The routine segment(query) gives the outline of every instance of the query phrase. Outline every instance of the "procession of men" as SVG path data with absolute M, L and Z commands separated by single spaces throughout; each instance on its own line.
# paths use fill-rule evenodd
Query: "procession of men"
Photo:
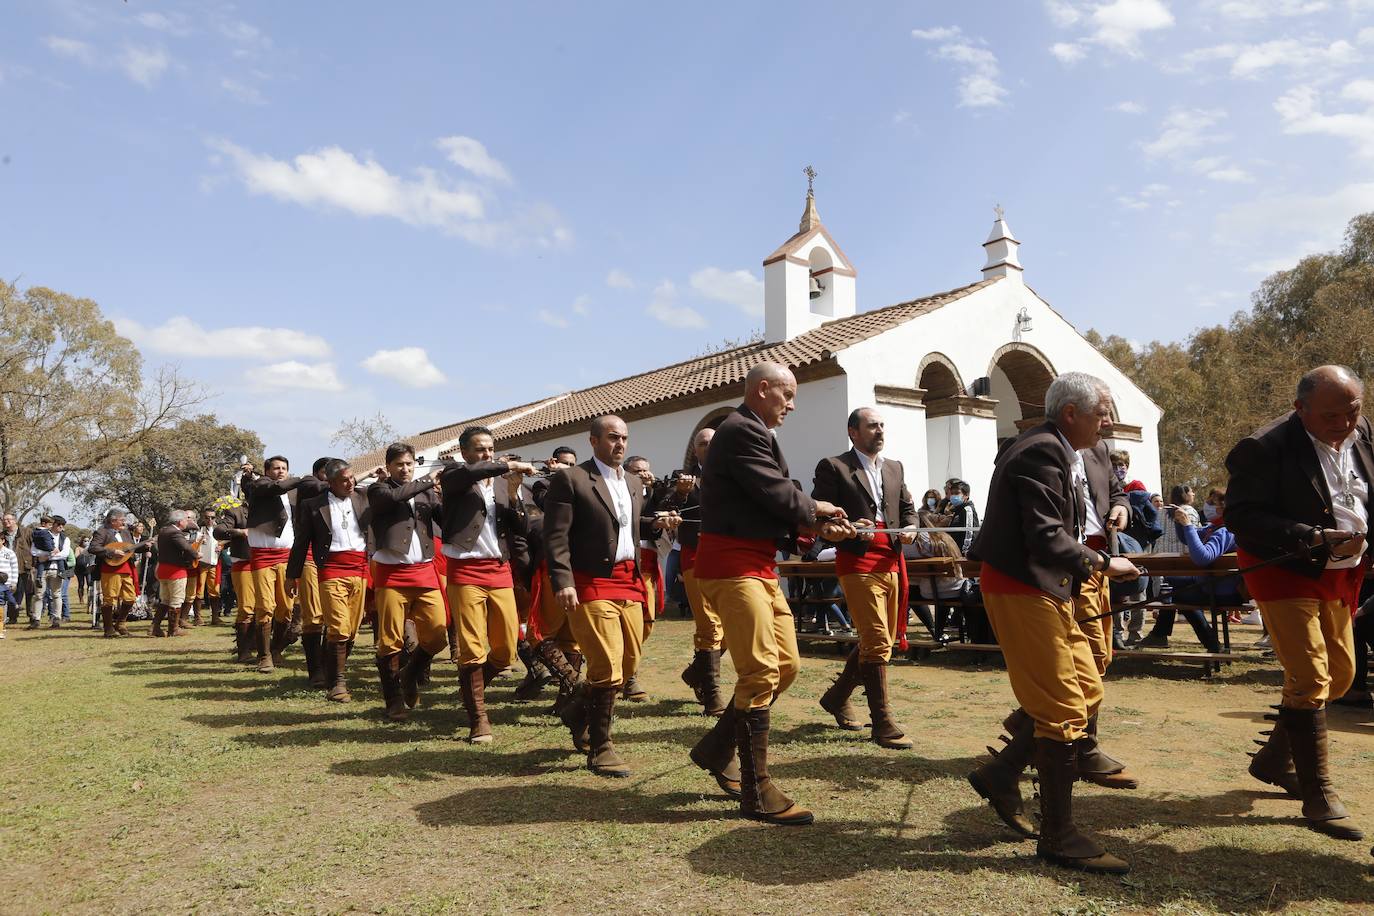
M 434 661 L 445 653 L 456 667 L 468 743 L 498 743 L 487 708 L 489 685 L 521 661 L 527 674 L 512 702 L 531 702 L 550 681 L 558 686 L 552 710 L 592 774 L 619 779 L 635 773 L 635 759 L 613 741 L 617 704 L 647 697 L 636 682 L 646 640 L 665 603 L 658 545 L 675 540 L 693 624 L 693 654 L 682 677 L 710 724 L 684 755 L 751 819 L 782 826 L 811 825 L 817 815 L 784 792 L 769 768 L 787 749 L 772 732 L 771 709 L 801 668 L 796 623 L 775 567 L 807 535 L 836 545 L 835 573 L 858 636 L 816 714 L 843 731 L 867 732 L 878 754 L 907 754 L 923 742 L 921 722 L 898 723 L 889 699 L 892 656 L 908 608 L 908 571 L 903 549 L 921 530 L 903 465 L 883 455 L 888 423 L 875 407 L 855 409 L 844 425 L 851 448 L 817 463 L 809 490 L 794 482 L 776 432 L 796 406 L 797 380 L 786 366 L 762 362 L 748 372 L 740 405 L 716 427 L 693 435 L 694 471 L 658 480 L 646 459 L 631 453 L 632 427 L 615 414 L 590 421 L 585 461 L 564 448 L 542 467 L 499 451 L 496 433 L 478 425 L 462 431 L 457 452 L 421 476 L 414 447 L 394 442 L 378 468 L 355 469 L 343 458 L 321 458 L 301 477 L 282 455 L 242 467 L 242 497 L 215 508 L 173 509 L 153 538 L 135 538 L 122 511 L 108 511 L 86 549 L 99 561 L 99 623 L 105 638 L 121 639 L 140 589 L 134 559 L 155 550 L 156 599 L 151 634 L 169 640 L 199 621 L 219 624 L 226 591 L 236 595 L 234 658 L 264 674 L 276 672 L 299 639 L 309 685 L 330 702 L 350 703 L 363 666 L 349 666 L 356 642 L 370 623 L 384 719 L 399 724 L 446 700 L 431 694 Z M 1004 747 L 968 774 L 968 782 L 999 819 L 1049 863 L 1089 872 L 1122 874 L 1131 866 L 1076 825 L 1075 781 L 1126 791 L 1152 781 L 1104 751 L 1099 729 L 1104 677 L 1112 660 L 1110 582 L 1135 580 L 1143 571 L 1114 548 L 1130 511 L 1102 440 L 1112 430 L 1112 394 L 1105 382 L 1083 372 L 1055 377 L 1045 394 L 1044 421 L 1025 430 L 1000 452 L 970 559 L 980 562 L 981 596 L 1018 705 L 1005 719 Z M 1285 677 L 1276 720 L 1248 772 L 1299 801 L 1302 823 L 1338 841 L 1364 837 L 1335 790 L 1328 760 L 1327 702 L 1347 689 L 1355 669 L 1351 617 L 1368 564 L 1366 546 L 1374 468 L 1370 423 L 1361 417 L 1363 384 L 1344 366 L 1322 366 L 1299 379 L 1292 411 L 1238 443 L 1230 455 L 1227 515 L 1247 589 L 1261 608 Z M 6 543 L 42 567 L 55 548 L 51 537 L 23 537 L 7 522 Z M 1029 813 L 1020 786 L 1028 769 L 1037 774 L 1039 818 Z M 721 671 L 724 657 L 735 671 L 732 688 Z

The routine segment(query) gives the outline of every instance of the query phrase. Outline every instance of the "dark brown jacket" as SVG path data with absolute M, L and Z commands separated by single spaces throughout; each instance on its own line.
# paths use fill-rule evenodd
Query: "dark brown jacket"
M 159 563 L 190 570 L 199 557 L 199 552 L 185 532 L 173 525 L 166 525 L 158 532 L 156 543 Z
M 1310 578 L 1320 577 L 1328 559 L 1327 550 L 1308 546 L 1314 528 L 1335 528 L 1332 500 L 1315 448 L 1295 411 L 1273 421 L 1239 442 L 1227 456 L 1226 463 L 1230 476 L 1226 493 L 1225 524 L 1236 536 L 1238 547 L 1263 560 L 1296 551 L 1299 557 L 1277 565 Z M 1371 427 L 1367 418 L 1359 418 L 1353 451 L 1358 470 L 1374 493 L 1374 453 L 1371 449 Z
M 880 513 L 886 527 L 906 527 L 916 524 L 916 506 L 904 482 L 903 466 L 894 459 L 883 459 L 882 474 L 884 505 L 880 509 L 872 492 L 869 478 L 855 452 L 852 448 L 841 455 L 820 460 L 815 470 L 812 495 L 814 499 L 830 502 L 844 508 L 847 518 L 875 520 Z M 838 542 L 837 549 L 861 556 L 869 549 L 870 541 L 855 538 Z
M 16 529 L 12 543 L 9 543 L 9 535 L 5 535 L 7 543 L 15 553 L 18 560 L 18 569 L 21 574 L 26 573 L 33 569 L 34 563 L 34 558 L 32 554 L 32 537 L 33 527 L 29 525 L 18 525 Z M 12 588 L 17 588 L 19 583 L 11 583 Z
M 487 514 L 486 502 L 480 486 L 480 481 L 508 473 L 509 463 L 504 461 L 487 461 L 470 464 L 448 464 L 439 472 L 440 486 L 444 495 L 442 510 L 442 527 L 444 543 L 464 551 L 472 550 L 485 526 Z M 512 562 L 512 540 L 525 537 L 528 527 L 522 500 L 512 505 L 505 480 L 493 482 L 496 511 L 496 530 L 502 560 Z M 529 562 L 526 555 L 521 564 Z M 517 547 L 517 553 L 525 548 Z
M 986 516 L 968 555 L 993 567 L 1016 580 L 1063 599 L 1071 598 L 1099 563 L 1096 552 L 1078 541 L 1082 510 L 1079 506 L 1072 477 L 1073 453 L 1053 424 L 1047 422 L 1023 432 L 998 458 L 988 492 Z
M 301 485 L 303 478 L 288 476 L 277 482 L 265 476 L 250 477 L 245 475 L 241 484 L 247 505 L 246 528 L 256 530 L 265 535 L 276 538 L 281 536 L 289 520 L 288 511 L 281 505 L 281 494 L 287 494 L 292 516 L 296 513 L 298 495 L 295 491 Z
M 793 537 L 799 529 L 813 525 L 815 520 L 815 503 L 790 476 L 787 464 L 775 437 L 753 411 L 742 404 L 720 424 L 712 440 L 701 482 L 701 532 L 742 538 L 783 540 Z
M 329 507 L 329 495 L 326 491 L 300 503 L 295 539 L 288 562 L 286 576 L 291 579 L 299 579 L 302 575 L 308 549 L 317 567 L 327 561 L 333 539 L 332 519 Z M 362 492 L 355 490 L 350 495 L 352 508 L 366 544 L 366 552 L 369 558 L 373 551 L 373 535 L 370 523 L 372 512 L 367 499 Z
M 551 580 L 555 590 L 574 586 L 573 570 L 598 578 L 608 578 L 613 568 L 620 527 L 608 486 L 593 458 L 574 467 L 561 470 L 552 476 L 545 498 L 543 535 Z M 638 479 L 626 473 L 626 483 L 631 499 L 631 522 L 637 529 L 632 538 L 632 558 L 638 571 L 639 565 L 638 539 L 645 533 L 643 514 L 643 489 Z
M 1094 505 L 1105 528 L 1109 513 L 1115 507 L 1124 507 L 1129 514 L 1130 504 L 1119 480 L 1113 472 L 1110 461 L 1110 453 L 1105 441 L 1100 441 L 1095 448 L 1082 451 L 1086 476 Z M 1111 550 L 1115 550 L 1115 531 L 1106 530 L 1104 535 L 1108 540 Z
M 229 550 L 231 558 L 237 560 L 250 560 L 250 548 L 246 535 L 233 533 L 237 530 L 247 530 L 247 506 L 240 505 L 220 512 L 213 530 L 213 536 L 218 540 L 229 542 Z
M 107 526 L 103 526 L 93 533 L 86 551 L 103 560 L 110 556 L 106 545 L 117 542 L 126 544 L 135 542 L 134 537 L 127 527 L 118 531 Z M 135 553 L 147 553 L 151 548 L 153 542 L 146 540 L 136 547 Z
M 423 561 L 433 560 L 434 538 L 441 514 L 442 506 L 433 489 L 436 481 L 432 475 L 402 485 L 388 478 L 373 484 L 366 492 L 370 508 L 374 551 L 390 551 L 404 555 L 409 551 L 413 535 L 418 532 Z

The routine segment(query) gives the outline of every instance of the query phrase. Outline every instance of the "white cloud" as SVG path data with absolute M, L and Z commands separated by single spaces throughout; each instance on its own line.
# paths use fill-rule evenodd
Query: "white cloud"
M 690 286 L 706 298 L 732 304 L 748 315 L 757 317 L 764 315 L 764 284 L 747 270 L 725 271 L 715 267 L 707 267 L 693 273 L 689 279 Z
M 1158 137 L 1142 146 L 1148 158 L 1168 158 L 1225 139 L 1223 135 L 1212 133 L 1211 129 L 1226 117 L 1226 113 L 1218 109 L 1176 109 L 1167 115 L 1161 125 L 1161 131 Z
M 1325 0 L 1221 0 L 1217 2 L 1213 4 L 1218 14 L 1227 19 L 1259 22 L 1278 17 L 1296 17 L 1329 10 L 1330 4 Z
M 1342 98 L 1356 102 L 1374 105 L 1374 80 L 1366 79 L 1358 79 L 1350 82 L 1341 91 Z
M 327 392 L 341 391 L 343 386 L 333 363 L 308 364 L 293 360 L 254 368 L 245 372 L 244 378 L 249 387 L 260 391 L 305 390 Z
M 1111 106 L 1111 110 L 1121 113 L 1130 114 L 1143 114 L 1146 110 L 1144 105 L 1138 102 L 1127 100 Z
M 160 48 L 144 48 L 130 47 L 125 49 L 119 60 L 119 66 L 130 79 L 146 88 L 151 88 L 168 68 L 171 60 L 166 51 Z
M 508 184 L 512 179 L 506 167 L 492 156 L 480 141 L 466 136 L 451 136 L 438 139 L 436 146 L 444 153 L 449 161 L 479 177 Z
M 1250 183 L 1256 179 L 1246 170 L 1230 162 L 1226 156 L 1210 156 L 1198 159 L 1192 163 L 1192 171 L 1214 181 L 1233 183 Z
M 258 105 L 265 103 L 265 99 L 257 88 L 234 79 L 226 77 L 221 79 L 220 86 L 227 93 L 245 103 Z
M 996 55 L 986 48 L 984 40 L 965 36 L 959 26 L 912 30 L 913 37 L 922 40 L 936 42 L 938 46 L 930 52 L 933 58 L 954 62 L 961 71 L 959 89 L 960 107 L 994 107 L 1003 105 L 1008 92 L 1000 83 L 1000 70 Z
M 606 285 L 612 288 L 625 289 L 633 289 L 635 284 L 633 280 L 628 273 L 621 269 L 616 268 L 609 271 L 606 278 Z
M 91 66 L 95 61 L 93 49 L 89 43 L 80 40 L 57 36 L 47 36 L 44 40 L 45 46 L 56 55 L 74 59 Z
M 1257 274 L 1290 268 L 1303 256 L 1334 249 L 1339 246 L 1349 220 L 1357 214 L 1374 210 L 1374 182 L 1348 184 L 1328 194 L 1292 194 L 1250 199 L 1218 214 L 1215 232 L 1217 242 L 1230 244 L 1247 253 L 1251 257 L 1243 266 Z
M 1229 74 L 1237 79 L 1257 79 L 1279 68 L 1292 73 L 1323 73 L 1357 63 L 1361 58 L 1360 52 L 1349 42 L 1343 39 L 1325 43 L 1316 39 L 1303 39 L 1283 38 L 1255 44 L 1223 44 L 1194 50 L 1185 54 L 1170 69 L 1188 71 L 1200 64 L 1217 61 L 1230 61 Z
M 1374 105 L 1361 112 L 1349 112 L 1326 114 L 1319 110 L 1319 91 L 1311 86 L 1299 86 L 1284 94 L 1274 105 L 1281 118 L 1284 132 L 1293 135 L 1325 135 L 1351 141 L 1358 156 L 1374 159 Z M 1342 94 L 1351 100 L 1370 105 L 1369 95 L 1374 95 L 1374 85 L 1368 80 L 1357 80 L 1348 85 Z
M 372 374 L 388 378 L 410 388 L 428 388 L 443 384 L 446 380 L 445 376 L 432 362 L 426 350 L 420 347 L 406 347 L 393 350 L 378 350 L 362 362 L 362 367 Z
M 371 157 L 361 160 L 336 145 L 281 160 L 251 151 L 225 140 L 210 140 L 209 145 L 223 157 L 249 192 L 313 208 L 342 210 L 360 217 L 388 217 L 418 228 L 432 228 L 483 246 L 516 245 L 531 242 L 547 248 L 568 245 L 572 236 L 553 207 L 541 203 L 515 202 L 504 217 L 493 217 L 487 212 L 488 203 L 499 203 L 490 188 L 468 183 L 455 183 L 431 168 L 416 167 L 413 179 L 394 175 Z
M 1061 28 L 1066 28 L 1076 24 L 1082 19 L 1082 13 L 1066 0 L 1046 0 L 1045 5 L 1047 13 L 1054 24 Z
M 536 315 L 537 320 L 552 327 L 559 328 L 566 328 L 570 326 L 570 322 L 566 318 L 547 309 L 540 308 Z
M 218 29 L 223 36 L 232 42 L 247 47 L 262 50 L 270 47 L 272 43 L 270 38 L 259 28 L 247 22 L 240 20 L 223 20 L 218 25 Z
M 702 315 L 693 308 L 676 304 L 676 289 L 672 281 L 664 280 L 655 288 L 650 302 L 646 309 L 647 314 L 669 327 L 681 329 L 701 328 L 706 326 L 706 322 Z
M 1122 209 L 1136 211 L 1149 209 L 1161 203 L 1161 199 L 1170 193 L 1170 187 L 1162 183 L 1152 183 L 1145 186 L 1135 193 L 1119 195 L 1115 200 Z
M 573 313 L 580 316 L 587 316 L 590 312 L 589 306 L 591 301 L 591 296 L 583 294 L 576 297 L 571 306 Z
M 1087 53 L 1082 45 L 1074 43 L 1057 42 L 1050 47 L 1051 54 L 1063 64 L 1073 64 L 1083 59 Z
M 1362 28 L 1357 35 L 1357 44 L 1364 45 L 1374 44 L 1374 26 Z
M 187 17 L 179 13 L 166 14 L 152 11 L 140 13 L 136 17 L 136 21 L 141 25 L 148 28 L 181 37 L 189 35 L 192 31 L 188 24 Z
M 257 326 L 245 326 L 205 329 L 187 316 L 175 316 L 158 326 L 147 326 L 133 319 L 114 318 L 115 329 L 143 349 L 190 358 L 268 360 L 296 357 L 320 359 L 330 356 L 330 347 L 323 337 L 290 328 Z
M 905 123 L 911 119 L 911 112 L 904 109 L 896 111 L 891 117 L 890 123 L 895 126 Z

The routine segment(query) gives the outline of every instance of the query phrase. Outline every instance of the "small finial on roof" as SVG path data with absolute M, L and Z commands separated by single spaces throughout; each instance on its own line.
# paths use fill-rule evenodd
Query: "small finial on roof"
M 815 205 L 814 194 L 814 180 L 818 174 L 812 166 L 808 165 L 804 168 L 803 173 L 808 181 L 808 188 L 806 204 L 799 228 L 799 232 L 807 232 L 820 226 L 821 222 Z
M 994 206 L 994 212 L 997 220 L 1000 221 L 1004 219 L 1005 212 L 1002 206 L 999 203 Z

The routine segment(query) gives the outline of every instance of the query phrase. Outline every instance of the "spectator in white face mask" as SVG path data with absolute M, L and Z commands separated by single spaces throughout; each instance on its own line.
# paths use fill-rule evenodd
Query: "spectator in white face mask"
M 1201 508 L 1201 515 L 1203 520 L 1208 525 L 1220 524 L 1224 513 L 1226 492 L 1224 488 L 1211 488 Z

